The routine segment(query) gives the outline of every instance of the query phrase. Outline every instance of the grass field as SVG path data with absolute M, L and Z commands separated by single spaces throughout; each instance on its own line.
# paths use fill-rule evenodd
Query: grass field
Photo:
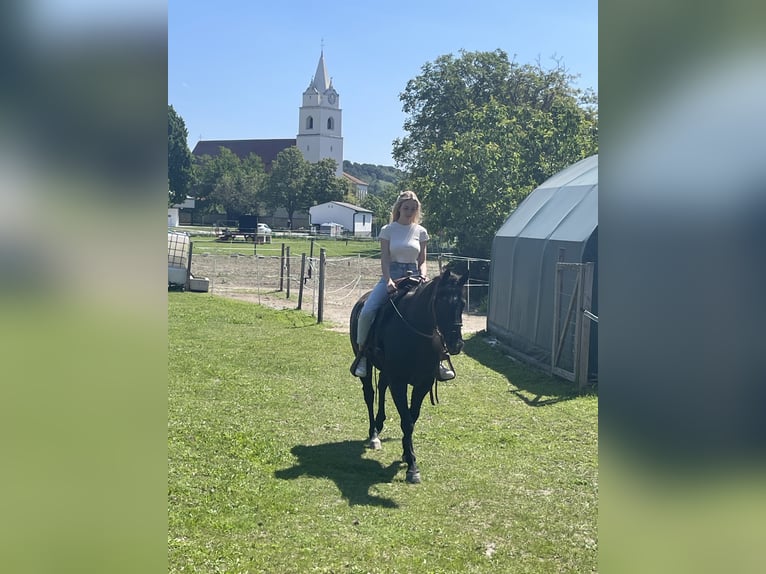
M 597 568 L 597 396 L 578 396 L 571 386 L 517 365 L 488 344 L 480 334 L 467 339 L 465 353 L 455 358 L 458 379 L 439 385 L 440 405 L 425 404 L 413 438 L 424 483 L 411 486 L 404 481 L 398 416 L 391 403 L 382 452 L 364 449 L 367 422 L 360 384 L 347 372 L 351 356 L 347 335 L 329 330 L 301 311 L 278 311 L 251 304 L 194 293 L 169 293 L 168 534 L 169 572 L 287 573 L 334 572 L 452 573 L 457 572 L 595 572 Z
M 250 242 L 239 240 L 228 242 L 218 242 L 215 237 L 198 235 L 192 237 L 195 252 L 220 253 L 228 253 L 237 252 L 245 254 L 253 254 L 254 250 L 261 255 L 280 255 L 282 244 L 290 247 L 292 255 L 311 254 L 311 240 L 307 237 L 273 237 L 271 243 L 254 245 Z M 379 257 L 380 249 L 379 242 L 372 240 L 364 240 L 354 239 L 348 240 L 329 238 L 317 238 L 314 242 L 314 256 L 318 258 L 321 248 L 325 249 L 326 257 L 343 257 L 360 255 L 371 257 Z

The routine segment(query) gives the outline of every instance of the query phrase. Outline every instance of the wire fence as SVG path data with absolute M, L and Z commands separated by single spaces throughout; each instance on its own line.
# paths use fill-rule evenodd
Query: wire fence
M 191 270 L 192 276 L 209 278 L 209 293 L 247 299 L 262 304 L 282 303 L 281 307 L 292 307 L 309 312 L 320 321 L 324 318 L 337 321 L 345 321 L 358 298 L 375 286 L 381 276 L 380 259 L 372 256 L 325 257 L 323 248 L 319 254 L 293 253 L 284 245 L 273 244 L 268 246 L 258 246 L 257 253 L 243 254 L 241 248 L 232 248 L 230 253 L 210 252 L 193 248 Z M 488 294 L 488 281 L 469 279 L 467 294 L 468 311 L 486 312 L 486 298 Z M 470 260 L 446 254 L 435 254 L 427 263 L 429 276 L 434 276 L 450 261 L 460 260 L 470 265 L 483 260 Z

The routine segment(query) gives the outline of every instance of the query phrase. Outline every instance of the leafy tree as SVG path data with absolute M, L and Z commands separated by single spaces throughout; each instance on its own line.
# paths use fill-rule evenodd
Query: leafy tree
M 396 200 L 398 192 L 393 186 L 390 190 L 379 194 L 368 193 L 362 202 L 361 206 L 373 212 L 373 223 L 378 233 L 382 226 L 388 224 L 390 219 L 391 209 Z
M 169 205 L 182 203 L 190 191 L 192 183 L 192 156 L 187 144 L 188 133 L 183 119 L 177 114 L 172 105 L 168 105 L 168 184 L 169 196 L 168 201 Z
M 295 212 L 301 209 L 306 209 L 312 205 L 312 197 L 308 183 L 309 169 L 310 164 L 306 161 L 297 146 L 290 146 L 279 153 L 272 164 L 272 168 L 267 187 L 266 200 L 268 207 L 272 209 L 283 207 L 287 212 L 290 226 Z
M 556 172 L 584 157 L 597 153 L 598 139 L 596 100 L 592 92 L 583 92 L 571 86 L 572 76 L 559 64 L 550 71 L 538 65 L 521 65 L 509 61 L 506 52 L 497 50 L 492 52 L 461 52 L 459 59 L 447 54 L 423 66 L 421 75 L 409 81 L 400 98 L 407 117 L 404 126 L 409 135 L 394 142 L 393 157 L 409 174 L 406 184 L 417 191 L 422 199 L 428 230 L 456 243 L 461 254 L 486 257 L 490 254 L 492 238 L 507 216 L 534 188 Z
M 308 166 L 307 185 L 309 188 L 310 203 L 299 207 L 307 209 L 313 205 L 324 203 L 331 201 L 342 201 L 348 186 L 346 180 L 335 176 L 337 163 L 331 158 L 326 158 Z
M 356 190 L 356 185 L 350 181 L 346 179 L 344 188 L 343 201 L 355 205 L 359 203 Z
M 264 200 L 267 178 L 261 158 L 251 153 L 246 159 L 242 160 L 228 148 L 220 147 L 218 156 L 205 155 L 195 161 L 195 192 L 201 209 L 210 213 L 225 213 L 227 221 L 237 219 L 240 215 L 257 213 Z
M 258 214 L 267 179 L 263 163 L 260 157 L 251 153 L 246 159 L 239 160 L 235 170 L 226 174 L 214 190 L 213 199 L 222 205 L 226 211 L 228 219 L 237 219 L 240 215 L 251 214 Z

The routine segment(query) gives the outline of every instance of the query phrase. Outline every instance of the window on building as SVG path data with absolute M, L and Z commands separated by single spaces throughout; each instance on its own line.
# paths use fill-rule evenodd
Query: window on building
M 313 129 L 314 125 L 313 117 L 311 116 L 309 116 L 306 120 L 306 129 L 310 130 Z
M 330 130 L 334 130 L 334 118 L 330 117 L 327 121 L 327 129 Z

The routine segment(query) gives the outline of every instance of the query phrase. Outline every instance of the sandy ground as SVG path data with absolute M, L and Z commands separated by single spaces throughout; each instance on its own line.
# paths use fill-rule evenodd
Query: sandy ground
M 210 255 L 201 254 L 193 258 L 193 276 L 210 278 L 210 291 L 217 295 L 264 305 L 279 309 L 296 309 L 300 283 L 301 258 L 291 257 L 290 284 L 292 288 L 290 300 L 286 297 L 286 293 L 280 289 L 280 258 L 271 256 L 252 257 L 237 253 Z M 323 320 L 331 329 L 347 333 L 349 316 L 355 302 L 362 294 L 374 286 L 380 275 L 380 263 L 378 259 L 366 258 L 328 258 L 326 268 Z M 316 316 L 317 298 L 316 282 L 319 272 L 314 268 L 312 277 L 305 282 L 302 310 Z M 463 313 L 464 333 L 473 333 L 486 329 L 486 315 Z M 429 262 L 430 271 L 435 274 L 434 262 Z
M 349 333 L 349 317 L 354 301 L 350 301 L 346 304 L 326 304 L 323 310 L 323 321 L 333 330 L 345 333 Z M 296 303 L 287 299 L 283 296 L 274 293 L 256 295 L 231 292 L 229 293 L 218 293 L 224 296 L 267 306 L 277 309 L 296 309 Z M 486 329 L 486 315 L 463 314 L 463 334 L 479 332 Z M 305 311 L 310 312 L 310 308 Z

